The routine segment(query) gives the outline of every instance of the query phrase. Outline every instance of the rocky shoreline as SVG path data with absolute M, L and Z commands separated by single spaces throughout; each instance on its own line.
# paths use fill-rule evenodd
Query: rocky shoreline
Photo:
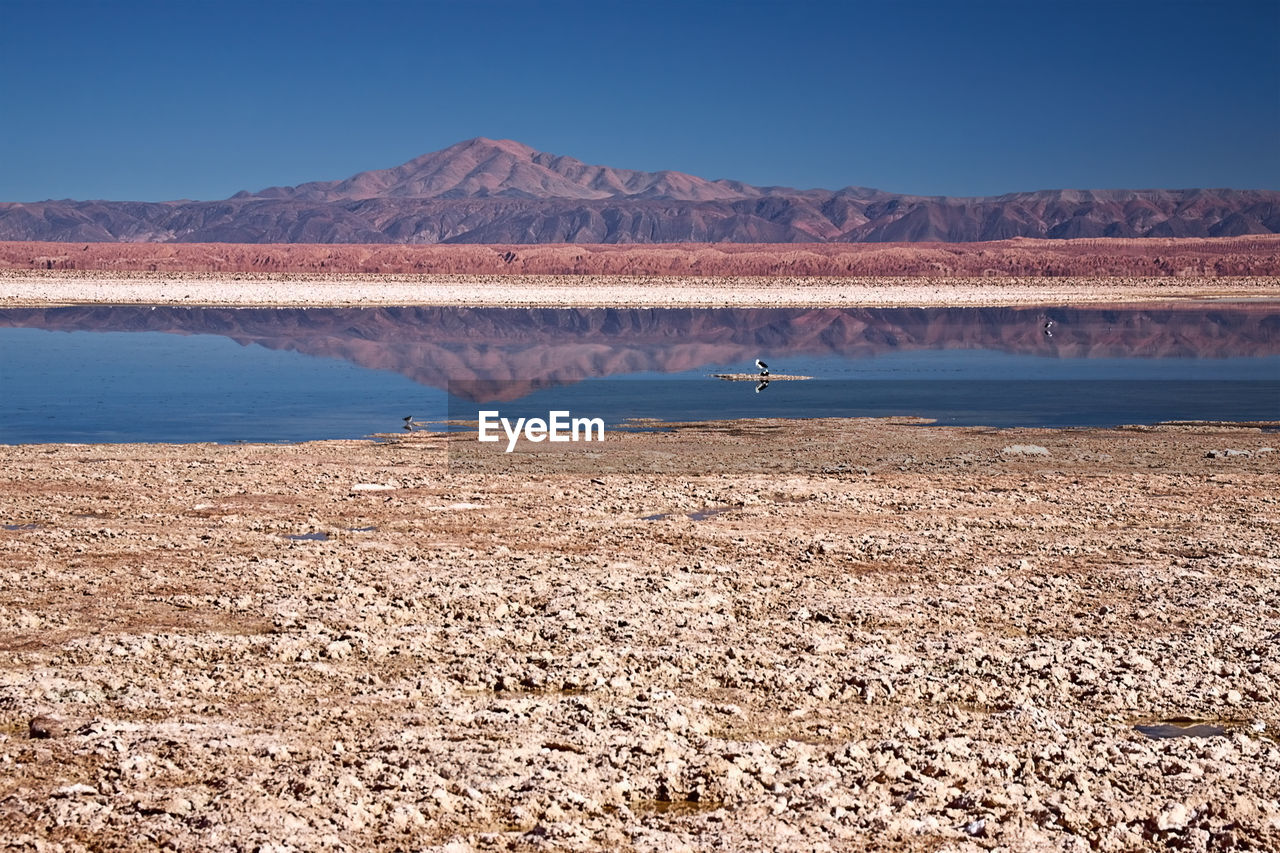
M 0 446 L 0 850 L 365 850 L 1280 849 L 1280 514 L 1280 436 L 1263 428 L 1196 425 L 1110 430 L 991 430 L 854 420 L 714 423 L 607 436 L 608 472 L 595 473 L 592 457 L 471 458 L 469 467 L 451 466 L 444 435 L 425 431 L 381 440 L 276 446 L 44 445 Z M 1189 718 L 1209 725 L 1210 736 L 1151 738 L 1134 727 Z M 787 458 L 775 472 L 736 463 L 764 440 Z

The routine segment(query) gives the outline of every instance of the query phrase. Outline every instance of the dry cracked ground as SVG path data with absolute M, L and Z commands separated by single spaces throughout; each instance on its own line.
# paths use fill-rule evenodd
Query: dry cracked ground
M 1280 435 L 1260 429 L 1193 426 L 1127 430 L 1001 431 L 866 421 L 756 422 L 612 434 L 595 455 L 448 458 L 441 434 L 282 446 L 0 446 L 0 850 L 988 850 L 1280 849 L 1280 452 Z

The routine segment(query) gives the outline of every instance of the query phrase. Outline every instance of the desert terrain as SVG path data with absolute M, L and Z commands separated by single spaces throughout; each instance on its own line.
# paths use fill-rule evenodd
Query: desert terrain
M 1060 278 L 1159 279 L 1280 275 L 1280 234 L 1208 239 L 1015 239 L 973 243 L 794 244 L 676 243 L 649 245 L 582 243 L 551 245 L 420 245 L 280 243 L 0 242 L 0 269 L 164 273 L 349 275 L 598 276 L 725 278 L 974 278 L 999 279 Z
M 643 247 L 602 245 L 498 246 L 308 245 L 0 242 L 0 307 L 85 304 L 276 306 L 408 306 L 658 307 L 1057 306 L 1214 299 L 1273 299 L 1280 295 L 1280 235 L 1212 239 L 1005 240 L 992 243 L 792 246 L 676 244 Z
M 0 826 L 4 849 L 111 850 L 681 850 L 1280 849 L 1280 572 L 1278 436 L 1256 428 L 1200 425 L 1110 430 L 1008 431 L 859 420 L 704 424 L 608 435 L 603 456 L 483 454 L 431 432 L 290 446 L 0 446 Z M 1198 737 L 1149 738 L 1134 726 L 1196 720 Z

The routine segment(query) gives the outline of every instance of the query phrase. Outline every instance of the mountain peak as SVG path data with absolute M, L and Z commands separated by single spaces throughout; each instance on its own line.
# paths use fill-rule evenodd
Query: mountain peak
M 715 201 L 758 197 L 764 192 L 746 184 L 712 181 L 674 171 L 647 172 L 590 165 L 569 156 L 541 152 L 516 140 L 475 137 L 418 157 L 394 168 L 359 173 L 345 180 L 307 183 L 294 187 L 271 187 L 249 197 L 324 202 L 387 198 L 475 198 L 574 199 L 578 200 L 640 198 L 686 201 Z
M 446 154 L 456 156 L 468 151 L 476 152 L 503 153 L 517 158 L 530 159 L 539 152 L 534 149 L 516 140 L 504 139 L 495 139 L 479 136 L 458 142 L 439 151 L 425 153 L 407 163 L 413 163 Z

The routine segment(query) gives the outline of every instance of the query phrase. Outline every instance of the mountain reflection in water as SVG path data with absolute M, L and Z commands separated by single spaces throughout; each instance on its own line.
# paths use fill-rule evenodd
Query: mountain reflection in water
M 1266 357 L 1280 354 L 1280 308 L 1266 304 L 1195 304 L 1153 307 L 1053 308 L 585 309 L 413 307 L 395 308 L 248 309 L 114 306 L 0 310 L 0 326 L 64 331 L 156 332 L 223 336 L 242 344 L 340 359 L 365 368 L 398 373 L 420 384 L 445 389 L 453 382 L 475 402 L 515 400 L 537 390 L 592 378 L 641 373 L 674 374 L 709 366 L 747 362 L 764 353 L 780 364 L 796 356 L 832 356 L 859 359 L 896 352 L 931 350 L 984 350 L 1053 359 Z
M 921 416 L 957 424 L 1052 426 L 1112 425 L 1176 419 L 1277 420 L 1280 416 L 1280 310 L 1273 303 L 1107 308 L 846 309 L 527 309 L 478 308 L 250 309 L 112 306 L 0 310 L 0 442 L 207 441 L 287 441 L 357 437 L 400 430 L 407 415 L 419 421 L 473 421 L 481 407 L 527 417 L 563 408 L 618 424 L 634 417 L 679 420 L 767 417 Z M 813 382 L 774 382 L 753 393 L 756 383 L 719 382 L 709 373 L 754 373 L 758 356 L 778 372 L 814 376 Z

